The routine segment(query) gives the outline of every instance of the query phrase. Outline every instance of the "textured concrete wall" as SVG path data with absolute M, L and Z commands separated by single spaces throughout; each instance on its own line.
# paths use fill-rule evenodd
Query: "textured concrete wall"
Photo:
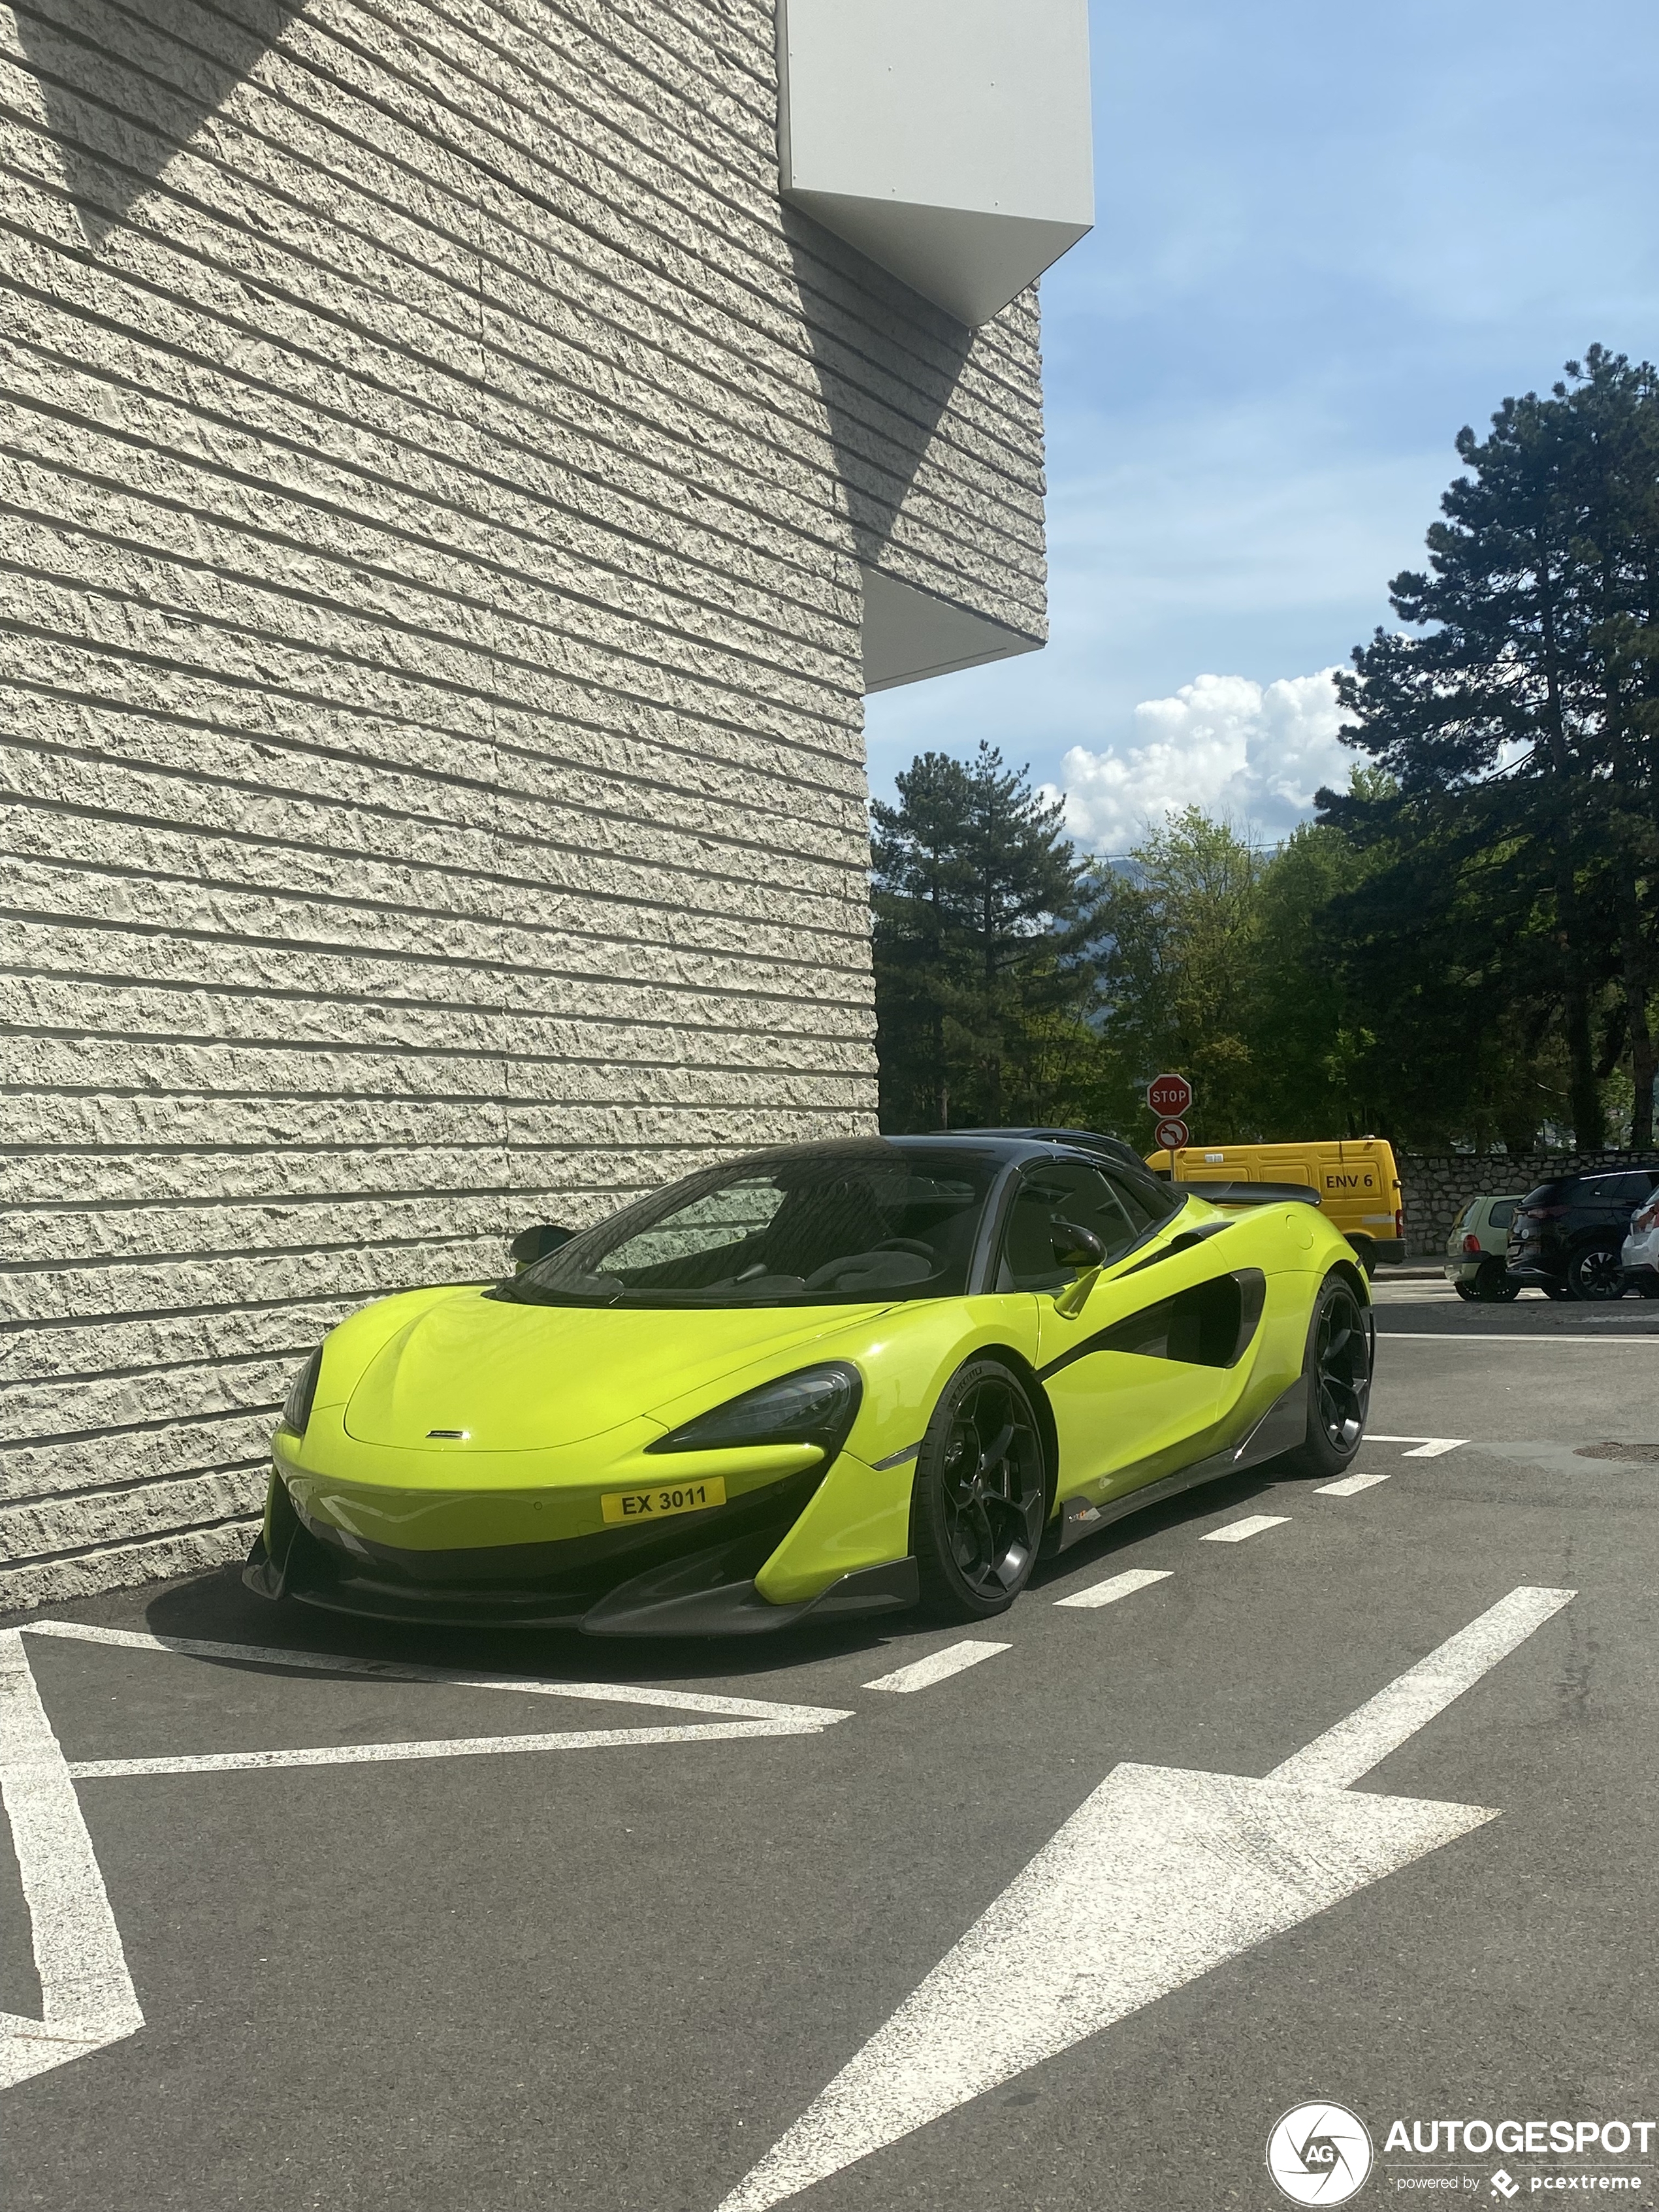
M 362 1299 L 404 1285 L 499 1273 L 512 1229 L 547 1214 L 574 1219 L 734 1147 L 873 1126 L 857 561 L 1036 635 L 1043 622 L 1039 372 L 1034 298 L 973 337 L 777 200 L 772 0 L 459 0 L 382 10 L 343 0 L 21 0 L 0 19 L 0 678 L 4 688 L 5 1299 L 0 1464 L 0 1607 L 210 1564 L 240 1550 L 262 1490 L 270 1407 L 319 1333 Z
M 1584 1152 L 1535 1152 L 1522 1154 L 1400 1155 L 1398 1158 L 1407 1224 L 1408 1257 L 1442 1259 L 1453 1221 L 1462 1206 L 1477 1195 L 1523 1194 L 1544 1182 L 1575 1174 L 1614 1171 L 1622 1167 L 1659 1165 L 1659 1152 L 1605 1150 Z

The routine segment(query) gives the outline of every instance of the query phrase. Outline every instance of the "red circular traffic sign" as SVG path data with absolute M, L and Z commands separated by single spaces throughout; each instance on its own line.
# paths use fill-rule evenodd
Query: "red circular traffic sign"
M 1159 1115 L 1177 1116 L 1184 1115 L 1192 1103 L 1194 1095 L 1192 1085 L 1184 1076 L 1172 1073 L 1165 1073 L 1157 1077 L 1148 1086 L 1147 1103 L 1150 1109 Z
M 1185 1148 L 1188 1143 L 1188 1130 L 1185 1121 L 1176 1116 L 1159 1120 L 1155 1131 L 1155 1141 L 1158 1148 L 1173 1152 Z

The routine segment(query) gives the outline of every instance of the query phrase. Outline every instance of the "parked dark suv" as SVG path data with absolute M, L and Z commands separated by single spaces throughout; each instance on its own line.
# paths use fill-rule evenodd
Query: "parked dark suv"
M 1558 1298 L 1610 1299 L 1620 1297 L 1626 1287 L 1621 1265 L 1621 1248 L 1633 1211 L 1659 1188 L 1659 1170 L 1644 1169 L 1572 1176 L 1543 1183 L 1528 1192 L 1517 1206 L 1508 1237 L 1506 1264 L 1510 1276 Z

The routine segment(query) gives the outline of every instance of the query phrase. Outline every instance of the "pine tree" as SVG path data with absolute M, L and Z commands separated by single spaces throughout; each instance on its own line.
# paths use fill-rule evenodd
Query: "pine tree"
M 1401 574 L 1390 586 L 1395 612 L 1426 635 L 1376 633 L 1338 684 L 1351 720 L 1344 732 L 1397 778 L 1401 795 L 1455 845 L 1473 832 L 1507 850 L 1512 890 L 1534 884 L 1548 928 L 1528 931 L 1529 945 L 1560 1005 L 1572 1127 L 1581 1146 L 1604 1141 L 1599 1078 L 1628 1042 L 1636 1095 L 1633 1135 L 1644 1143 L 1651 1132 L 1654 1056 L 1647 1007 L 1655 969 L 1655 752 L 1659 738 L 1659 383 L 1653 368 L 1594 348 L 1547 396 L 1504 400 L 1485 441 L 1465 428 L 1456 447 L 1470 472 L 1451 484 L 1429 537 L 1430 570 Z M 1320 794 L 1326 818 L 1358 829 L 1357 805 Z M 1623 1000 L 1609 1031 L 1605 984 L 1619 975 Z M 1497 899 L 1492 911 L 1512 923 L 1515 898 Z
M 1000 751 L 983 743 L 969 765 L 937 752 L 921 755 L 897 778 L 898 804 L 872 806 L 874 946 L 884 1126 L 892 1130 L 991 1125 L 1012 1118 L 1047 1118 L 1086 1087 L 1097 1050 L 1087 1022 L 1092 998 L 1083 869 L 1061 828 L 1062 807 L 1030 790 L 1028 770 L 1006 769 Z

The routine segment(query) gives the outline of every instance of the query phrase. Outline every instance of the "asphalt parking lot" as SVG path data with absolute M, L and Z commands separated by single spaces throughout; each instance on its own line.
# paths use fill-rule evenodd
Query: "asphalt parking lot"
M 0 1639 L 0 1747 L 15 1832 L 0 1854 L 0 1982 L 7 2204 L 62 2211 L 750 2212 L 797 2201 L 805 2212 L 1183 2212 L 1280 2204 L 1263 2154 L 1280 2114 L 1328 2100 L 1365 2123 L 1376 2161 L 1355 2203 L 1439 2190 L 1491 2204 L 1632 2178 L 1659 2189 L 1659 2007 L 1652 1977 L 1659 1442 L 1659 1306 L 1464 1308 L 1434 1282 L 1383 1281 L 1373 1437 L 1341 1486 L 1243 1477 L 1120 1525 L 1051 1565 L 1010 1614 L 983 1632 L 908 1626 L 731 1649 L 388 1633 L 260 1605 L 228 1573 L 72 1605 Z M 1526 2148 L 1528 2121 L 1571 2124 L 1573 2154 Z M 1520 2151 L 1480 2147 L 1510 2122 Z

